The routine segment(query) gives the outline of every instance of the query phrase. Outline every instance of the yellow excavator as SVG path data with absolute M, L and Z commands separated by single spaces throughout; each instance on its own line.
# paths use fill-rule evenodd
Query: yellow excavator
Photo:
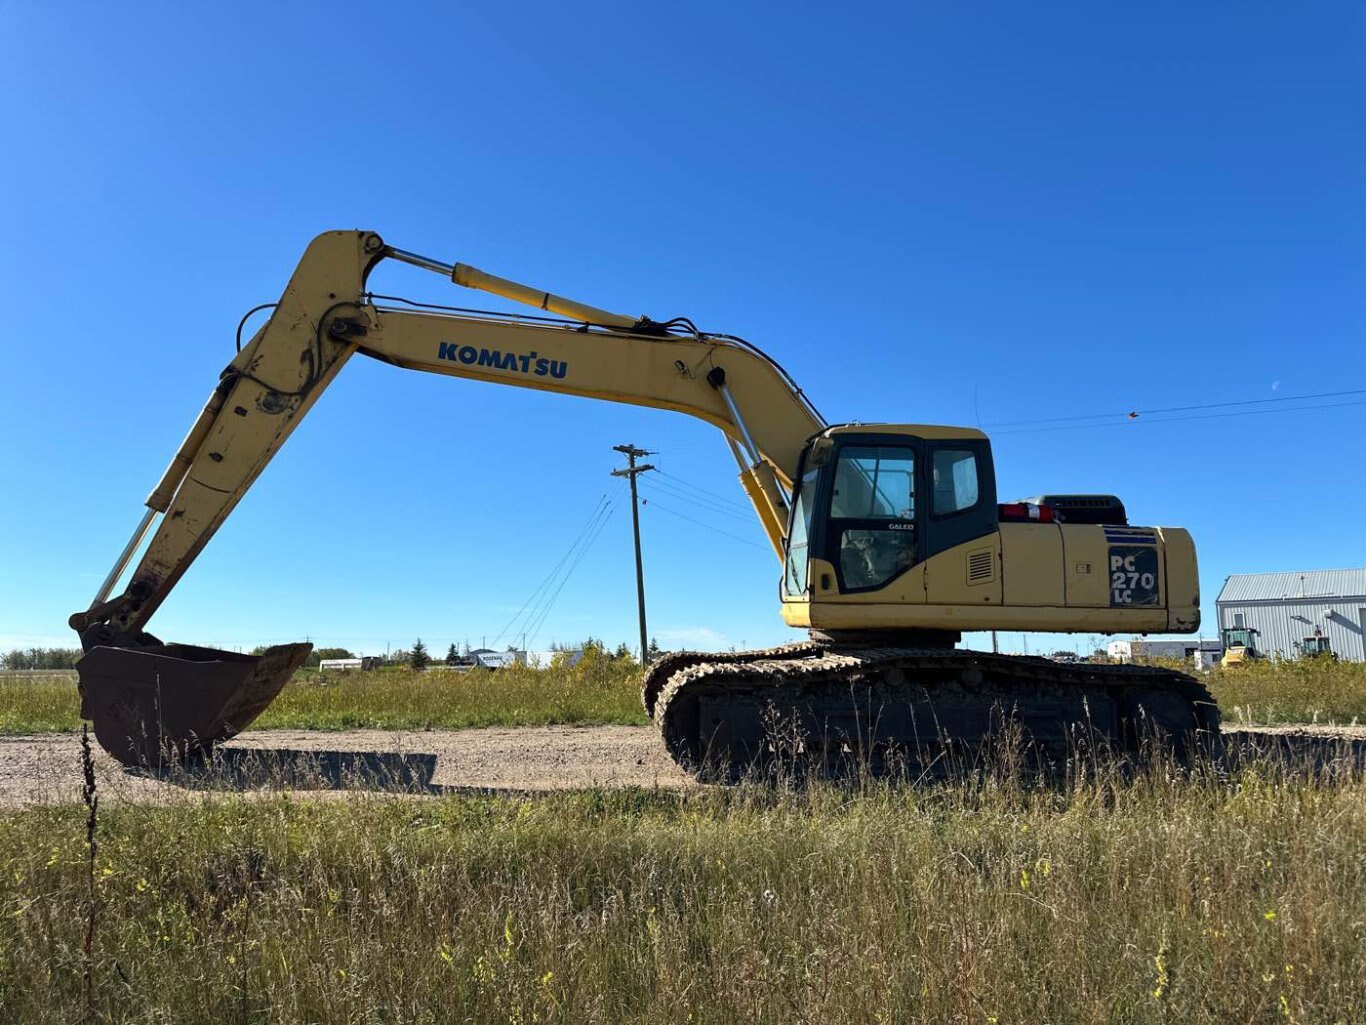
M 699 418 L 721 429 L 762 527 L 781 563 L 780 600 L 784 622 L 809 633 L 806 641 L 762 651 L 670 654 L 647 667 L 642 700 L 675 761 L 698 776 L 729 781 L 781 756 L 823 769 L 854 759 L 877 772 L 908 765 L 926 770 L 1013 727 L 1046 759 L 1064 757 L 1083 738 L 1135 752 L 1153 729 L 1183 755 L 1218 739 L 1219 715 L 1208 692 L 1190 676 L 1154 667 L 1077 664 L 959 649 L 962 631 L 1192 632 L 1200 625 L 1197 568 L 1192 540 L 1185 529 L 1132 526 L 1117 498 L 1083 495 L 999 503 L 989 439 L 974 429 L 904 424 L 827 424 L 787 372 L 764 352 L 739 337 L 700 331 L 686 317 L 663 321 L 614 314 L 482 272 L 391 247 L 370 231 L 332 231 L 313 239 L 262 327 L 236 352 L 146 504 L 146 512 L 88 608 L 70 617 L 85 652 L 78 666 L 83 711 L 107 752 L 129 765 L 155 765 L 203 751 L 243 730 L 272 701 L 310 651 L 308 643 L 281 645 L 254 656 L 161 641 L 146 632 L 148 621 L 295 427 L 352 355 L 361 354 L 407 369 L 671 410 Z M 368 274 L 385 259 L 410 264 L 535 308 L 536 314 L 512 315 L 418 303 L 366 291 Z M 124 590 L 113 591 L 141 549 Z

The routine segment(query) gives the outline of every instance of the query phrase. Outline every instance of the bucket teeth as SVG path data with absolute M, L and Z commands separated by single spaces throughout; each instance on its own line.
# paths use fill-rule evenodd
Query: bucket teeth
M 242 731 L 270 704 L 312 650 L 312 644 L 298 643 L 271 647 L 258 656 L 178 644 L 92 647 L 77 664 L 82 701 L 81 715 L 93 723 L 98 742 L 112 756 L 127 766 L 158 767 L 204 751 Z

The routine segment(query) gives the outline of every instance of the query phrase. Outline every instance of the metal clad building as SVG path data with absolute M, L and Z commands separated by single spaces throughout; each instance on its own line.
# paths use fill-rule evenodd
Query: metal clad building
M 1230 575 L 1215 602 L 1220 630 L 1243 627 L 1259 630 L 1258 648 L 1267 654 L 1290 658 L 1299 657 L 1306 638 L 1327 637 L 1334 653 L 1343 660 L 1366 661 L 1366 568 Z

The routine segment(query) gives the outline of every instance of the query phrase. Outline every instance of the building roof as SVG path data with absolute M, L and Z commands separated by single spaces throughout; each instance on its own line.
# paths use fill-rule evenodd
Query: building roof
M 1264 600 L 1328 598 L 1356 598 L 1366 596 L 1366 568 L 1298 571 L 1272 573 L 1234 574 L 1227 578 L 1216 601 L 1221 603 Z

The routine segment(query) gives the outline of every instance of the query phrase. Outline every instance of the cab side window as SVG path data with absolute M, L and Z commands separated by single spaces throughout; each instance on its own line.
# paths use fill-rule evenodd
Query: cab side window
M 932 461 L 933 497 L 933 512 L 935 516 L 951 515 L 977 506 L 980 496 L 978 470 L 976 456 L 972 451 L 948 448 L 939 448 L 934 451 Z
M 984 439 L 937 439 L 931 443 L 925 456 L 928 515 L 922 518 L 921 526 L 926 535 L 921 542 L 921 557 L 927 560 L 956 547 L 994 533 L 998 526 L 996 490 L 989 446 Z

